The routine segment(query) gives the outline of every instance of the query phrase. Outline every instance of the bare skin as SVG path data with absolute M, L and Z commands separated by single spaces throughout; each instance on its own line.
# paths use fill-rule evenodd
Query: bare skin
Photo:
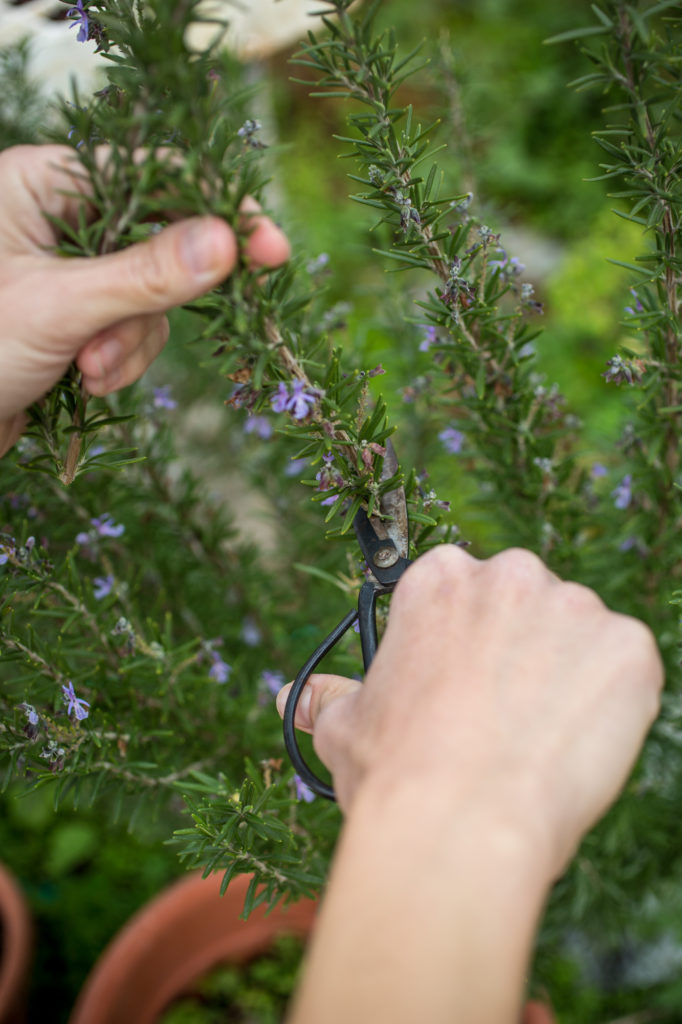
M 331 771 L 346 819 L 307 968 L 289 1020 L 294 1024 L 517 1024 L 532 941 L 549 887 L 567 865 L 580 840 L 621 791 L 657 711 L 663 679 L 661 660 L 650 631 L 638 621 L 612 612 L 587 588 L 558 580 L 533 554 L 513 549 L 482 562 L 455 547 L 444 546 L 419 559 L 406 573 L 393 596 L 388 627 L 364 685 L 336 676 L 314 676 L 298 708 L 297 725 L 313 734 L 316 749 Z M 0 454 L 20 436 L 26 406 L 46 392 L 75 358 L 91 394 L 103 395 L 137 379 L 168 338 L 165 311 L 210 289 L 230 273 L 238 256 L 234 231 L 217 217 L 196 218 L 170 226 L 150 240 L 120 253 L 89 260 L 62 260 L 45 251 L 56 239 L 41 210 L 72 220 L 78 204 L 60 194 L 72 154 L 68 148 L 18 147 L 0 154 L 0 343 L 4 356 L 0 395 Z M 288 241 L 269 220 L 255 215 L 245 254 L 255 266 L 270 267 L 289 257 Z M 542 1024 L 543 1010 L 535 1006 L 533 1021 Z M 282 711 L 288 688 L 277 699 Z
M 67 172 L 74 167 L 74 152 L 65 146 L 17 146 L 0 153 L 0 348 L 3 353 L 3 374 L 0 383 L 0 455 L 15 443 L 25 425 L 25 408 L 48 391 L 75 358 L 89 393 L 102 397 L 137 380 L 165 345 L 169 331 L 165 312 L 215 287 L 233 271 L 239 253 L 233 228 L 218 217 L 193 218 L 170 225 L 151 239 L 117 253 L 92 259 L 62 259 L 48 250 L 59 240 L 43 211 L 75 224 L 80 201 L 62 193 L 77 188 L 87 195 L 87 183 Z M 289 245 L 283 233 L 267 218 L 256 214 L 249 218 L 250 233 L 245 254 L 254 266 L 267 268 L 280 264 L 289 257 Z
M 432 1024 L 515 1024 L 519 1021 L 525 973 L 535 930 L 549 888 L 566 868 L 582 836 L 603 814 L 623 787 L 657 710 L 664 674 L 652 633 L 638 621 L 609 611 L 591 590 L 559 580 L 531 553 L 513 549 L 482 562 L 456 547 L 444 546 L 419 559 L 403 577 L 392 599 L 387 630 L 364 684 L 334 676 L 314 676 L 299 706 L 297 725 L 313 734 L 316 751 L 330 769 L 346 820 L 308 967 L 291 1018 L 291 1024 L 428 1021 Z M 285 687 L 277 699 L 281 713 L 289 687 Z

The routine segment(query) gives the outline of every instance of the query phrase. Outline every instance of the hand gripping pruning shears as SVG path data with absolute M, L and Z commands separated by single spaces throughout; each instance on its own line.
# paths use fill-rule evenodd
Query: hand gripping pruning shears
M 409 541 L 407 507 L 404 488 L 400 487 L 383 494 L 380 500 L 380 514 L 369 515 L 361 508 L 354 517 L 353 525 L 359 545 L 369 571 L 368 577 L 360 589 L 357 608 L 351 609 L 312 654 L 298 673 L 288 696 L 283 717 L 284 740 L 288 754 L 301 780 L 317 794 L 331 800 L 336 800 L 333 788 L 315 775 L 304 759 L 298 745 L 294 724 L 296 708 L 306 683 L 321 661 L 333 648 L 350 627 L 357 621 L 359 630 L 365 673 L 369 668 L 378 647 L 376 615 L 377 598 L 394 590 L 401 576 L 412 562 L 408 557 Z M 393 447 L 388 440 L 380 478 L 386 481 L 397 473 L 398 463 Z

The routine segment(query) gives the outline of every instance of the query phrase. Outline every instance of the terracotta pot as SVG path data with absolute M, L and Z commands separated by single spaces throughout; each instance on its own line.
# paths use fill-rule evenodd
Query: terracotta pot
M 11 874 L 0 863 L 0 1024 L 18 1024 L 25 1020 L 24 1007 L 24 998 L 31 958 L 32 940 L 32 928 L 30 915 L 21 890 Z
M 104 951 L 87 980 L 70 1018 L 69 1024 L 153 1024 L 162 1010 L 176 997 L 189 990 L 196 981 L 219 963 L 240 963 L 267 952 L 276 936 L 285 932 L 306 936 L 311 929 L 316 909 L 315 901 L 303 900 L 284 909 L 277 907 L 267 917 L 262 906 L 255 909 L 246 922 L 239 917 L 251 876 L 238 876 L 232 879 L 224 896 L 219 895 L 220 875 L 202 879 L 200 873 L 193 873 L 177 882 L 142 908 L 123 928 Z
M 525 1004 L 521 1024 L 557 1024 L 556 1019 L 552 1011 L 546 1004 L 535 1001 L 530 1001 Z

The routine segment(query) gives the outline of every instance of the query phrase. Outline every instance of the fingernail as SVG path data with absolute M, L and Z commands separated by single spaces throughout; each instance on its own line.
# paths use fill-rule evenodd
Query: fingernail
M 186 267 L 193 275 L 200 277 L 213 274 L 219 261 L 219 257 L 213 233 L 205 221 L 201 221 L 190 226 L 186 231 L 181 241 L 180 247 L 182 260 Z
M 307 683 L 302 692 L 296 710 L 296 720 L 300 727 L 308 728 L 312 728 L 311 713 L 312 687 Z
M 93 351 L 99 371 L 99 376 L 103 377 L 110 373 L 120 362 L 123 356 L 123 347 L 119 339 L 115 337 L 108 337 L 99 344 Z

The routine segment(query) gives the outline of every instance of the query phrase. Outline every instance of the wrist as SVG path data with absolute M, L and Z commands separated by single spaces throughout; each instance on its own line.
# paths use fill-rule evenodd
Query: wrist
M 484 802 L 452 797 L 440 780 L 413 775 L 404 780 L 373 773 L 359 785 L 346 819 L 317 926 L 307 972 L 292 1019 L 296 1024 L 324 1019 L 329 1024 L 351 1020 L 389 1020 L 401 1024 L 424 1018 L 439 1023 L 460 1019 L 475 1024 L 494 1020 L 506 1024 L 518 1020 L 533 939 L 551 880 L 534 842 L 516 820 Z M 491 964 L 495 964 L 495 985 L 490 984 Z
M 538 787 L 533 780 L 506 778 L 502 780 L 458 779 L 444 773 L 425 770 L 400 776 L 379 768 L 372 771 L 359 786 L 348 812 L 348 825 L 361 831 L 373 828 L 388 831 L 418 833 L 424 846 L 431 844 L 434 848 L 463 850 L 466 835 L 470 837 L 472 847 L 484 846 L 492 855 L 509 860 L 523 875 L 527 872 L 542 898 L 552 886 L 564 866 L 553 841 L 547 817 L 543 812 Z

